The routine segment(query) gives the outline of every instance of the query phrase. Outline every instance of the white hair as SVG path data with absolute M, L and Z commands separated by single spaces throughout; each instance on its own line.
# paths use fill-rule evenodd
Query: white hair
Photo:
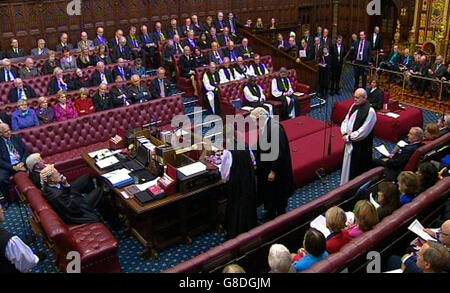
M 279 244 L 275 244 L 271 246 L 268 257 L 268 262 L 272 272 L 275 273 L 288 273 L 291 268 L 291 255 L 289 251 L 284 245 Z

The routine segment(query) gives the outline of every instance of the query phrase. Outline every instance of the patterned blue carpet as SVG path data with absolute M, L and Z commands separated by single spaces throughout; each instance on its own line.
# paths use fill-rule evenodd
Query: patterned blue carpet
M 140 253 L 144 251 L 144 247 L 135 237 L 126 237 L 121 233 L 114 233 L 117 238 L 120 242 L 120 247 L 119 258 L 124 272 L 129 273 L 157 273 L 172 267 L 180 263 L 188 260 L 219 245 L 225 241 L 225 234 L 221 234 L 215 231 L 202 235 L 193 239 L 192 246 L 180 245 L 174 246 L 160 253 L 160 258 L 158 261 L 146 260 L 140 257 Z M 295 195 L 290 199 L 288 209 L 290 211 L 318 198 L 339 186 L 341 170 L 339 170 L 327 176 L 328 183 L 324 185 L 319 179 L 296 191 Z M 327 105 L 315 108 L 311 112 L 310 116 L 317 119 L 330 121 L 331 110 L 335 102 L 343 101 L 352 97 L 353 83 L 353 75 L 350 69 L 345 69 L 343 76 L 343 89 L 340 96 L 329 96 Z M 18 205 L 14 204 L 6 211 L 6 221 L 3 226 L 11 232 L 15 233 L 23 239 L 28 235 L 32 234 L 26 217 L 24 208 L 20 209 Z M 40 239 L 38 238 L 31 246 L 35 252 L 42 252 L 46 254 L 46 258 L 41 260 L 39 264 L 32 272 L 41 273 L 54 273 L 59 272 L 54 265 L 54 256 L 53 252 L 45 247 Z M 435 113 L 427 111 L 423 111 L 425 124 L 437 121 L 438 117 Z M 378 145 L 383 142 L 377 139 L 375 144 Z M 392 144 L 385 142 L 388 146 L 392 147 Z M 318 101 L 311 101 L 314 104 Z

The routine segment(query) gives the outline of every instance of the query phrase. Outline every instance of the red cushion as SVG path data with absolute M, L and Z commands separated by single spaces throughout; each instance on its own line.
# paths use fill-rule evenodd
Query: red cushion
M 281 123 L 285 130 L 288 137 L 289 142 L 292 142 L 300 138 L 304 137 L 322 130 L 325 128 L 325 123 L 322 121 L 305 116 L 301 116 L 294 119 L 286 120 Z

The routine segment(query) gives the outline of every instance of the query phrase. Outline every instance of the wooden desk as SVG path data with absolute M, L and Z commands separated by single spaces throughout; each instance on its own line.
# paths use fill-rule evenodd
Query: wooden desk
M 128 220 L 129 232 L 135 236 L 147 248 L 142 257 L 147 257 L 158 258 L 158 251 L 176 244 L 183 243 L 189 244 L 192 242 L 191 237 L 199 234 L 219 227 L 218 212 L 218 202 L 220 194 L 224 194 L 221 190 L 223 186 L 223 181 L 217 182 L 188 193 L 178 193 L 142 206 L 136 198 L 125 199 L 121 193 L 123 189 L 113 188 L 114 200 L 118 208 L 122 209 Z M 94 159 L 83 153 L 82 157 L 98 176 L 100 176 L 105 173 L 96 167 Z M 101 181 L 111 186 L 105 179 Z

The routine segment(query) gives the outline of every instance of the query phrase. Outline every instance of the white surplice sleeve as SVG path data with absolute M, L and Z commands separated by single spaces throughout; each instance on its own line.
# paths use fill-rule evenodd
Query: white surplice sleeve
M 203 84 L 206 90 L 209 91 L 214 91 L 216 87 L 212 86 L 206 73 L 203 76 Z
M 249 88 L 247 85 L 244 89 L 244 95 L 247 101 L 252 102 L 256 102 L 258 101 L 258 97 L 254 96 L 249 89 Z
M 278 90 L 277 81 L 275 77 L 272 81 L 272 85 L 271 90 L 273 96 L 278 98 L 282 96 L 283 94 L 282 92 Z
M 358 130 L 354 131 L 350 134 L 350 139 L 353 141 L 359 141 L 365 139 L 372 131 L 377 121 L 377 117 L 375 112 L 373 108 L 370 108 L 368 115 L 364 123 Z
M 226 182 L 229 180 L 230 172 L 233 160 L 231 152 L 225 149 L 222 158 L 222 163 L 220 168 L 221 178 Z
M 18 237 L 14 235 L 9 241 L 6 247 L 5 251 L 5 255 L 8 260 L 13 264 L 14 264 L 16 269 L 23 273 L 29 272 L 36 266 L 39 261 L 39 259 L 27 245 Z

